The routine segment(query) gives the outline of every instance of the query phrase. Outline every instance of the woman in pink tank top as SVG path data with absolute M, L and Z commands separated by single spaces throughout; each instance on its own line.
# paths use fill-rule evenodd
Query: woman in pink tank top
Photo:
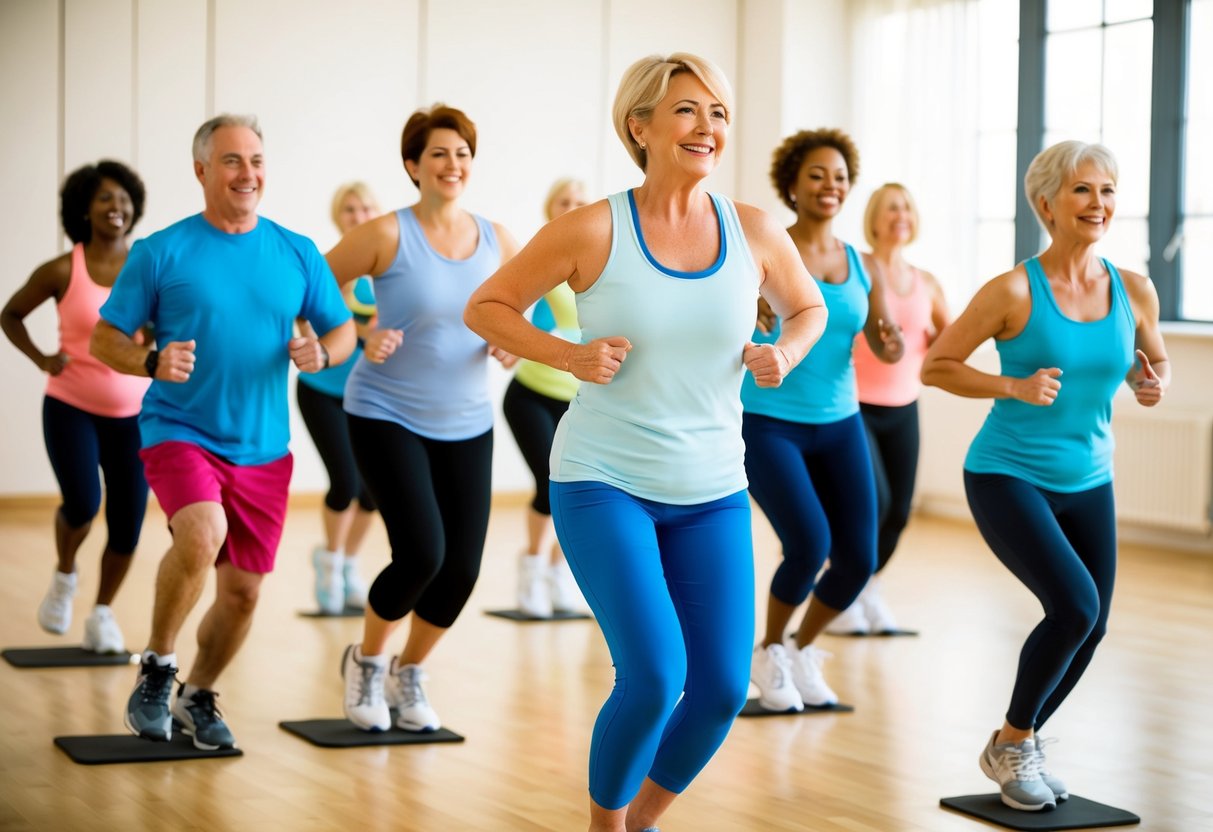
M 124 640 L 110 606 L 126 574 L 139 537 L 147 503 L 147 488 L 139 455 L 140 439 L 137 417 L 150 380 L 117 373 L 90 355 L 88 344 L 102 307 L 127 257 L 129 233 L 142 214 L 146 190 L 137 174 L 118 162 L 105 160 L 76 170 L 66 178 L 60 194 L 60 214 L 64 230 L 74 245 L 71 251 L 40 265 L 0 311 L 0 326 L 13 344 L 49 377 L 43 405 L 43 431 L 48 454 L 63 498 L 55 517 L 54 531 L 58 564 L 51 585 L 38 610 L 38 621 L 45 631 L 61 635 L 70 627 L 77 580 L 76 555 L 100 507 L 104 475 L 108 539 L 102 556 L 96 603 L 84 626 L 83 648 L 98 653 L 124 653 Z M 47 355 L 31 339 L 23 319 L 52 297 L 57 305 L 60 335 L 57 350 Z
M 927 349 L 949 320 L 944 294 L 933 275 L 906 262 L 903 251 L 918 236 L 919 216 L 911 194 L 903 185 L 889 182 L 876 190 L 869 199 L 864 218 L 864 235 L 884 276 L 886 301 L 890 314 L 902 329 L 906 353 L 895 365 L 877 360 L 862 337 L 857 338 L 853 352 L 861 411 L 867 431 L 877 487 L 879 520 L 876 573 L 855 603 L 831 623 L 830 633 L 896 633 L 897 622 L 879 593 L 879 574 L 889 561 L 908 519 L 915 485 L 919 451 L 918 398 L 922 386 L 919 377 Z

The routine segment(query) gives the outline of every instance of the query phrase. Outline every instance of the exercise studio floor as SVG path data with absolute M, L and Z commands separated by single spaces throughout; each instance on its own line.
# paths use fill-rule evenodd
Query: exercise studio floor
M 315 747 L 279 729 L 279 721 L 341 716 L 339 662 L 343 646 L 360 637 L 361 619 L 308 619 L 297 614 L 312 607 L 310 552 L 321 524 L 316 508 L 292 508 L 276 571 L 267 581 L 250 640 L 220 683 L 221 706 L 244 754 L 241 758 L 127 765 L 79 766 L 51 744 L 56 735 L 123 733 L 121 713 L 135 677 L 134 667 L 25 671 L 0 663 L 0 830 L 244 830 L 573 831 L 586 829 L 586 762 L 592 722 L 612 683 L 609 655 L 593 621 L 518 624 L 484 615 L 486 609 L 512 606 L 515 557 L 523 533 L 524 509 L 518 504 L 495 508 L 481 578 L 468 608 L 429 662 L 428 694 L 448 727 L 466 737 L 466 743 L 331 750 Z M 814 830 L 845 832 L 979 832 L 992 827 L 938 807 L 940 797 L 995 791 L 978 769 L 977 754 L 1002 717 L 1022 640 L 1039 615 L 1033 598 L 998 564 L 969 525 L 915 518 L 888 572 L 884 593 L 903 626 L 921 630 L 919 638 L 824 638 L 827 679 L 855 713 L 739 720 L 714 760 L 663 821 L 663 832 Z M 1136 812 L 1149 832 L 1213 830 L 1213 557 L 1124 546 L 1110 631 L 1086 676 L 1045 732 L 1062 740 L 1050 749 L 1050 766 L 1075 794 Z M 34 612 L 53 570 L 50 505 L 37 508 L 0 507 L 0 648 L 78 644 L 93 592 L 103 527 L 83 547 L 74 625 L 64 638 L 41 633 Z M 162 514 L 151 510 L 138 558 L 115 608 L 132 650 L 147 642 L 154 569 L 169 541 Z M 773 535 L 756 514 L 759 591 L 762 595 L 778 557 Z M 386 537 L 378 526 L 366 547 L 364 573 L 370 578 L 386 558 Z M 208 588 L 178 647 L 186 669 L 194 656 L 193 631 L 214 589 Z

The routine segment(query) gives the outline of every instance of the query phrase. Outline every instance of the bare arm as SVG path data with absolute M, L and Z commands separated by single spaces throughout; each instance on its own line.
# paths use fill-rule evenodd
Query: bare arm
M 130 375 L 147 377 L 146 363 L 151 349 L 102 318 L 97 324 L 90 341 L 90 353 L 104 363 L 117 371 Z M 160 349 L 154 379 L 179 383 L 187 382 L 193 371 L 195 363 L 195 340 L 169 342 Z
M 862 257 L 871 281 L 871 288 L 869 292 L 869 311 L 864 327 L 865 340 L 874 355 L 884 363 L 896 363 L 904 354 L 905 345 L 901 330 L 892 316 L 887 303 L 883 270 L 875 258 L 865 253 Z
M 1159 304 L 1156 291 L 1151 281 L 1144 276 L 1133 272 L 1121 271 L 1136 321 L 1135 341 L 1136 359 L 1126 378 L 1126 382 L 1133 390 L 1138 402 L 1144 406 L 1154 406 L 1160 402 L 1171 382 L 1171 367 L 1159 326 Z
M 326 254 L 325 258 L 339 285 L 344 286 L 362 275 L 378 276 L 388 269 L 395 258 L 399 244 L 399 228 L 396 214 L 392 212 L 363 223 L 347 232 L 337 244 Z
M 928 345 L 933 343 L 943 331 L 951 322 L 950 314 L 942 287 L 933 274 L 920 269 L 919 273 L 922 279 L 927 283 L 931 296 L 931 321 L 932 331 L 928 333 Z
M 45 302 L 53 298 L 57 302 L 61 299 L 70 281 L 70 253 L 56 258 L 38 267 L 23 286 L 10 298 L 0 313 L 0 326 L 10 341 L 42 371 L 55 376 L 63 371 L 69 359 L 62 351 L 51 355 L 43 354 L 34 343 L 24 323 L 24 318 Z

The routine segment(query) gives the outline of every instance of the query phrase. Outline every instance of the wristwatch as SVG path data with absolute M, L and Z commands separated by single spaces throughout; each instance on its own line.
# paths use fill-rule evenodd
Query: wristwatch
M 158 365 L 159 354 L 158 350 L 153 349 L 148 352 L 144 362 L 144 366 L 149 378 L 154 379 Z

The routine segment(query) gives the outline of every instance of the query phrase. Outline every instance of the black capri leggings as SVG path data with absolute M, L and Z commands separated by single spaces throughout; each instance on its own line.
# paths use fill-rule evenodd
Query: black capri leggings
M 920 443 L 917 401 L 907 405 L 890 407 L 861 403 L 860 407 L 867 434 L 873 467 L 878 506 L 877 573 L 886 566 L 897 546 L 901 535 L 908 521 L 915 487 Z
M 389 537 L 391 560 L 371 585 L 368 602 L 375 613 L 389 622 L 401 619 L 411 611 L 434 626 L 450 628 L 468 600 L 478 576 L 487 529 L 491 496 L 492 430 L 468 440 L 442 441 L 423 437 L 394 422 L 348 415 L 351 441 L 360 472 L 377 503 Z
M 536 512 L 550 516 L 551 512 L 549 496 L 549 458 L 557 425 L 569 406 L 569 402 L 551 398 L 528 388 L 515 378 L 509 383 L 503 401 L 503 413 L 526 463 L 530 468 L 536 483 L 536 492 L 531 505 Z
M 344 512 L 356 497 L 362 510 L 370 512 L 376 510 L 375 502 L 360 476 L 351 445 L 349 425 L 343 408 L 343 399 L 319 391 L 301 382 L 297 382 L 297 401 L 301 415 L 326 469 L 331 485 L 325 497 L 325 506 L 336 513 Z
M 69 527 L 80 528 L 90 523 L 100 508 L 102 493 L 98 467 L 104 479 L 106 499 L 107 547 L 113 554 L 132 555 L 138 544 L 148 500 L 148 490 L 142 462 L 138 454 L 141 443 L 137 417 L 114 418 L 95 415 L 48 396 L 43 405 L 43 430 L 48 456 L 64 499 L 60 510 Z

